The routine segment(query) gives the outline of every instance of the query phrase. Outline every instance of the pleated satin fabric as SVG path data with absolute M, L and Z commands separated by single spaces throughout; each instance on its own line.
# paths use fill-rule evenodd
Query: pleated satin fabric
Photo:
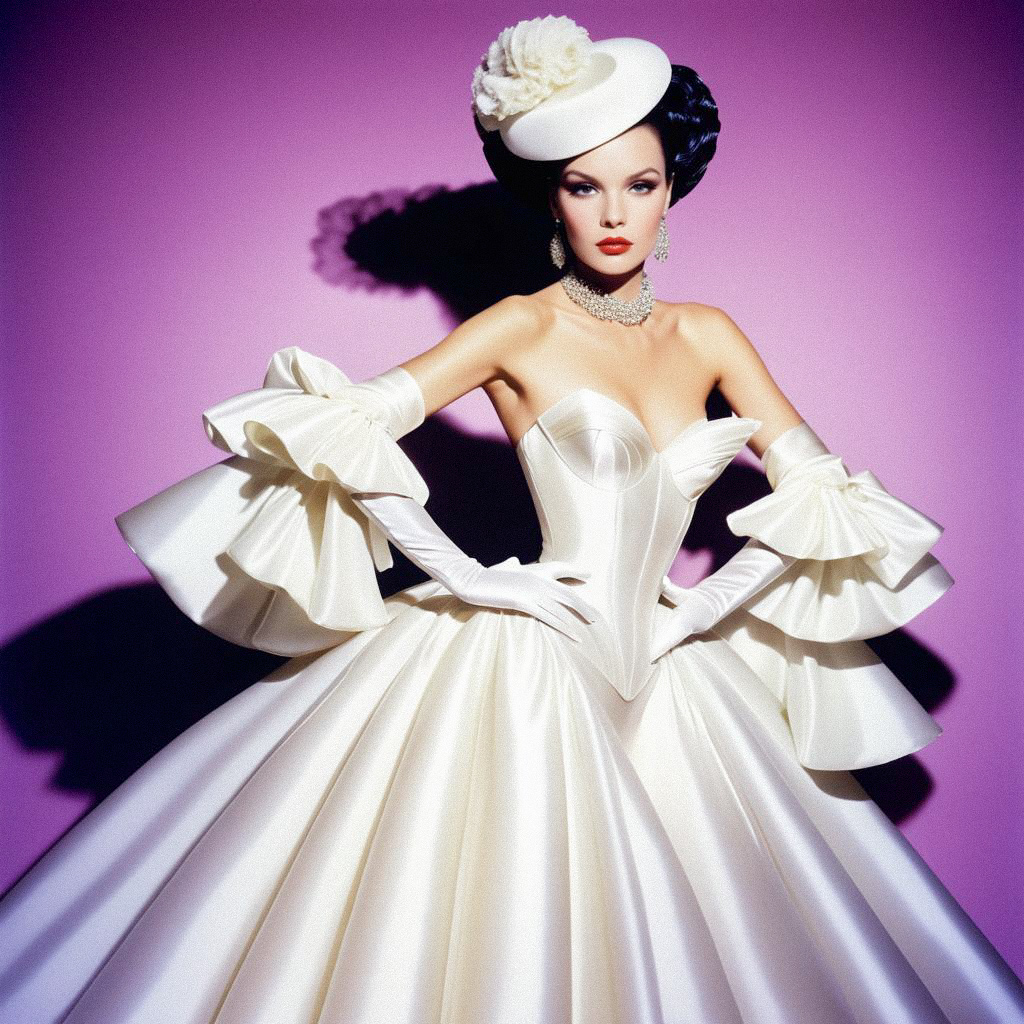
M 187 615 L 237 643 L 296 654 L 285 664 L 189 729 L 134 774 L 49 851 L 0 904 L 0 1020 L 86 1024 L 524 1024 L 1024 1024 L 1024 988 L 932 872 L 845 769 L 896 758 L 936 738 L 938 726 L 849 628 L 833 642 L 814 629 L 816 592 L 823 622 L 856 618 L 873 601 L 887 621 L 921 605 L 878 596 L 906 579 L 868 570 L 892 551 L 933 559 L 920 542 L 930 521 L 895 498 L 831 476 L 787 483 L 786 508 L 812 508 L 820 537 L 860 537 L 855 544 L 800 549 L 799 594 L 738 611 L 651 663 L 650 640 L 669 609 L 659 591 L 701 496 L 760 425 L 745 417 L 694 421 L 658 452 L 634 414 L 600 392 L 577 388 L 547 410 L 516 446 L 543 532 L 541 560 L 570 559 L 593 569 L 581 588 L 601 613 L 581 644 L 523 613 L 468 606 L 432 580 L 383 600 L 375 584 L 381 553 L 350 495 L 372 466 L 374 489 L 426 499 L 413 468 L 341 371 L 294 347 L 277 356 L 263 389 L 220 404 L 206 422 L 233 457 L 161 492 L 118 518 L 132 547 Z M 767 500 L 740 524 L 779 541 L 784 533 Z M 814 568 L 824 560 L 845 582 L 824 594 Z M 926 565 L 934 600 L 952 582 Z M 811 627 L 787 633 L 796 606 Z

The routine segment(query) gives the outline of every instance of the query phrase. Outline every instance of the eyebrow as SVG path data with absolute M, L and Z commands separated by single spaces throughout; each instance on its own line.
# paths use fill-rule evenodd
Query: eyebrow
M 626 180 L 640 176 L 653 171 L 655 175 L 659 174 L 657 169 L 653 167 L 648 167 L 627 176 Z M 577 175 L 591 182 L 597 182 L 597 179 L 577 170 L 573 169 L 566 172 L 566 176 L 572 174 Z

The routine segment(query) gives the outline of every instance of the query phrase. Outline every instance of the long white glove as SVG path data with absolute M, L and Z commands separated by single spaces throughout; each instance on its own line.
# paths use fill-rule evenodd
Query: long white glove
M 557 582 L 561 579 L 585 580 L 590 574 L 587 568 L 553 561 L 522 565 L 515 556 L 488 568 L 458 548 L 421 505 L 408 496 L 393 494 L 351 494 L 352 499 L 411 561 L 467 604 L 528 613 L 573 639 L 585 638 L 585 625 L 598 617 L 598 611 L 568 584 Z M 399 365 L 378 376 L 354 386 L 371 415 L 378 419 L 396 440 L 424 421 L 424 399 L 415 378 Z
M 751 539 L 719 569 L 691 588 L 680 587 L 665 576 L 662 593 L 676 606 L 672 613 L 657 630 L 652 647 L 651 663 L 692 635 L 707 631 L 784 572 L 797 559 L 779 553 L 755 540 Z
M 467 604 L 525 612 L 544 622 L 573 639 L 580 640 L 587 636 L 583 623 L 591 623 L 599 614 L 572 586 L 556 581 L 568 578 L 584 581 L 590 574 L 588 569 L 561 561 L 552 561 L 523 564 L 514 556 L 494 566 L 486 567 L 463 551 L 444 533 L 425 509 L 412 499 L 404 496 L 386 494 L 353 496 L 353 500 L 372 518 L 407 557 Z

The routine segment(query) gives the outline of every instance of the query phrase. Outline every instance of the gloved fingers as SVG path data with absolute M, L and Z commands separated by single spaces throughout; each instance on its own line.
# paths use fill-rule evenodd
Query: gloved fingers
M 590 611 L 596 616 L 597 612 L 570 591 L 567 597 L 562 595 L 569 589 L 558 583 L 540 579 L 533 579 L 530 586 L 520 596 L 517 603 L 520 610 L 524 610 L 576 640 L 584 639 L 584 626 L 577 614 L 589 623 L 586 613 Z M 581 602 L 580 610 L 575 614 L 568 602 Z M 557 591 L 552 588 L 564 588 Z
M 652 649 L 651 660 L 652 664 L 662 657 L 677 646 L 676 642 L 672 640 L 667 640 Z
M 531 566 L 537 571 L 544 573 L 554 579 L 563 579 L 568 578 L 584 581 L 592 577 L 592 570 L 588 567 L 566 561 L 557 561 L 552 561 L 532 563 Z
M 525 567 L 536 572 L 554 588 L 554 596 L 559 602 L 573 609 L 589 623 L 598 618 L 600 614 L 597 608 L 588 601 L 570 585 L 560 582 L 565 578 L 584 580 L 591 575 L 591 569 L 562 561 L 532 563 Z
M 577 613 L 588 623 L 592 622 L 601 615 L 596 608 L 571 586 L 556 580 L 543 578 L 537 581 L 541 589 L 541 597 L 545 600 L 556 602 L 560 605 L 573 610 Z
M 475 578 L 459 589 L 458 596 L 469 603 L 485 607 L 504 608 L 529 614 L 575 639 L 584 639 L 584 625 L 600 617 L 599 611 L 571 586 L 553 577 L 560 571 L 557 565 L 552 568 L 546 568 L 552 563 L 529 563 L 523 566 L 514 557 L 485 569 Z
M 578 622 L 570 619 L 569 615 L 558 606 L 557 602 L 550 601 L 544 601 L 531 612 L 537 618 L 572 640 L 577 641 L 582 639 L 578 632 L 580 627 Z
M 652 663 L 656 661 L 674 646 L 660 631 L 652 643 L 650 657 Z
M 583 597 L 564 585 L 560 584 L 563 589 L 558 592 L 557 599 L 561 604 L 574 610 L 589 624 L 595 621 L 600 615 L 598 609 Z
M 558 597 L 552 596 L 545 596 L 541 602 L 542 606 L 551 614 L 557 617 L 560 622 L 571 630 L 578 636 L 581 624 L 578 618 L 574 616 L 570 610 L 562 603 Z
M 658 630 L 652 643 L 651 654 L 652 663 L 692 635 L 692 630 L 682 617 L 674 613 Z

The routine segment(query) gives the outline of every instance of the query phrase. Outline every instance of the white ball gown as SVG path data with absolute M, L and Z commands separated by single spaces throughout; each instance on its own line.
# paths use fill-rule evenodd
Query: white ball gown
M 573 390 L 543 414 L 516 447 L 540 519 L 544 558 L 588 564 L 584 595 L 602 611 L 583 644 L 522 613 L 468 606 L 431 580 L 383 600 L 374 573 L 392 562 L 386 539 L 349 496 L 376 490 L 427 500 L 425 482 L 338 367 L 293 345 L 274 354 L 263 387 L 225 400 L 203 415 L 209 437 L 231 455 L 117 517 L 125 538 L 180 609 L 217 635 L 291 659 L 181 734 L 61 838 L 0 902 L 0 1020 L 28 1024 L 735 1024 L 1008 1024 L 1024 1021 L 1024 988 L 913 848 L 848 773 L 919 750 L 941 730 L 862 641 L 907 622 L 949 588 L 951 578 L 929 552 L 942 528 L 887 492 L 869 471 L 850 476 L 838 457 L 821 458 L 763 498 L 727 517 L 731 528 L 800 558 L 784 575 L 713 629 L 650 661 L 652 630 L 671 610 L 658 596 L 700 497 L 760 425 L 750 418 L 699 419 L 658 452 L 634 414 L 592 389 Z

